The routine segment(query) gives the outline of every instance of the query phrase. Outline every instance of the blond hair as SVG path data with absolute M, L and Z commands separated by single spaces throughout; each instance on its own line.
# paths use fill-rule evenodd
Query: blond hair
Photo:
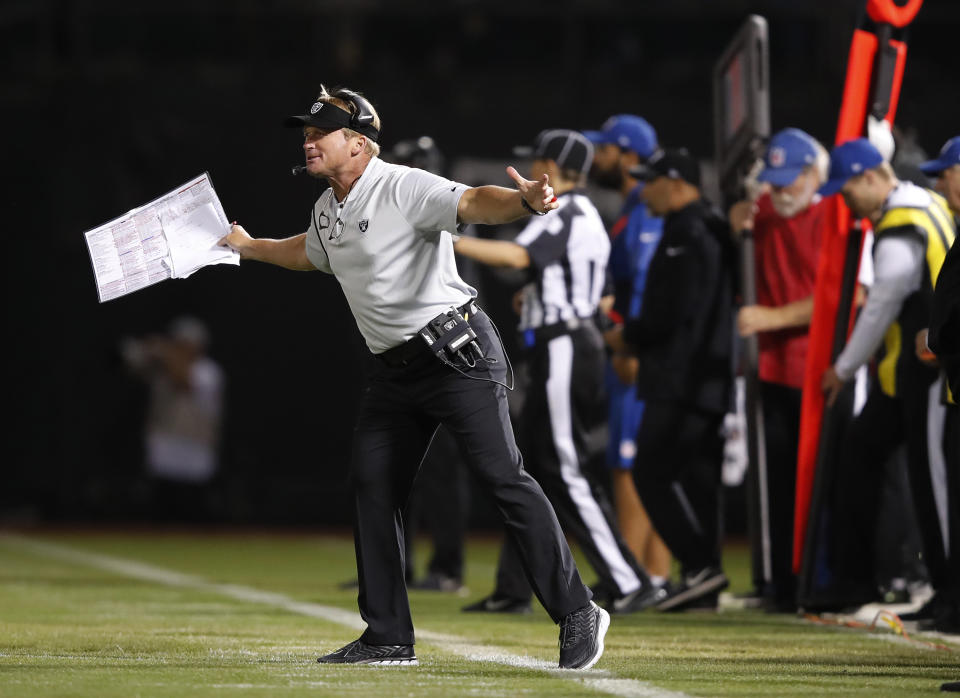
M 355 103 L 351 100 L 335 96 L 341 89 L 336 87 L 332 96 L 325 86 L 321 84 L 319 94 L 316 101 L 326 103 L 332 104 L 352 114 L 356 113 L 358 109 Z M 380 145 L 368 137 L 347 127 L 343 127 L 342 130 L 346 138 L 353 137 L 365 137 L 365 143 L 364 152 L 372 157 L 378 156 L 380 152 Z M 373 119 L 371 125 L 379 132 L 381 128 L 381 122 L 378 114 L 371 104 L 371 110 L 373 115 Z M 360 93 L 355 93 L 361 96 Z

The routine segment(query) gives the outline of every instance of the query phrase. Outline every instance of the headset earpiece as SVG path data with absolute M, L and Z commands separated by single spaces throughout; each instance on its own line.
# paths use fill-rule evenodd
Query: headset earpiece
M 360 128 L 372 126 L 374 117 L 374 111 L 370 102 L 360 95 L 349 89 L 341 88 L 336 92 L 335 96 L 349 101 L 354 105 L 355 109 L 351 116 L 350 127 L 355 130 L 360 130 Z

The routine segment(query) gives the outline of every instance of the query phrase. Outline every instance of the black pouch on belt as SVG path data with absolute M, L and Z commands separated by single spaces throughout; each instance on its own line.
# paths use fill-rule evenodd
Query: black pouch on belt
M 438 315 L 419 331 L 420 336 L 434 354 L 443 361 L 450 362 L 463 367 L 473 368 L 478 360 L 483 359 L 483 353 L 477 341 L 477 335 L 466 319 L 456 309 L 452 308 L 445 313 Z

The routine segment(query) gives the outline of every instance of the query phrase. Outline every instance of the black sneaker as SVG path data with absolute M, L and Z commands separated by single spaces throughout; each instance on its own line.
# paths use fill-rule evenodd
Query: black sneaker
M 390 666 L 415 666 L 419 664 L 414 651 L 413 645 L 371 645 L 359 638 L 337 651 L 318 658 L 316 662 L 324 664 L 360 664 Z
M 918 610 L 908 613 L 904 613 L 899 616 L 901 621 L 911 621 L 932 620 L 940 613 L 945 603 L 940 599 L 938 594 L 934 593 Z
M 527 614 L 532 613 L 532 609 L 530 600 L 505 597 L 500 597 L 495 594 L 462 608 L 462 612 L 479 612 L 513 614 Z
M 570 669 L 589 669 L 598 661 L 604 650 L 604 638 L 610 623 L 609 613 L 592 602 L 590 604 L 567 615 L 561 622 L 559 667 Z
M 684 576 L 683 581 L 661 602 L 657 605 L 657 609 L 663 611 L 677 611 L 689 608 L 701 608 L 716 607 L 715 596 L 729 585 L 729 581 L 720 568 L 708 567 Z M 708 607 L 698 603 L 703 600 L 713 601 Z
M 628 614 L 644 610 L 657 605 L 665 600 L 670 592 L 665 585 L 659 586 L 646 585 L 629 594 L 612 600 L 606 607 L 613 614 Z
M 608 609 L 613 600 L 619 596 L 619 590 L 613 584 L 603 581 L 599 581 L 589 586 L 592 596 L 592 600 L 599 605 Z
M 460 593 L 464 588 L 460 579 L 435 572 L 431 572 L 419 580 L 408 585 L 409 589 L 413 590 L 436 591 L 450 593 Z

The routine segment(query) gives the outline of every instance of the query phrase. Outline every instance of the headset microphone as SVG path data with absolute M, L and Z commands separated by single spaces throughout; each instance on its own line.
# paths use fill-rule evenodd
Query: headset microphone
M 291 175 L 295 176 L 301 174 L 307 170 L 307 166 L 301 165 L 299 166 L 293 166 L 291 169 Z

